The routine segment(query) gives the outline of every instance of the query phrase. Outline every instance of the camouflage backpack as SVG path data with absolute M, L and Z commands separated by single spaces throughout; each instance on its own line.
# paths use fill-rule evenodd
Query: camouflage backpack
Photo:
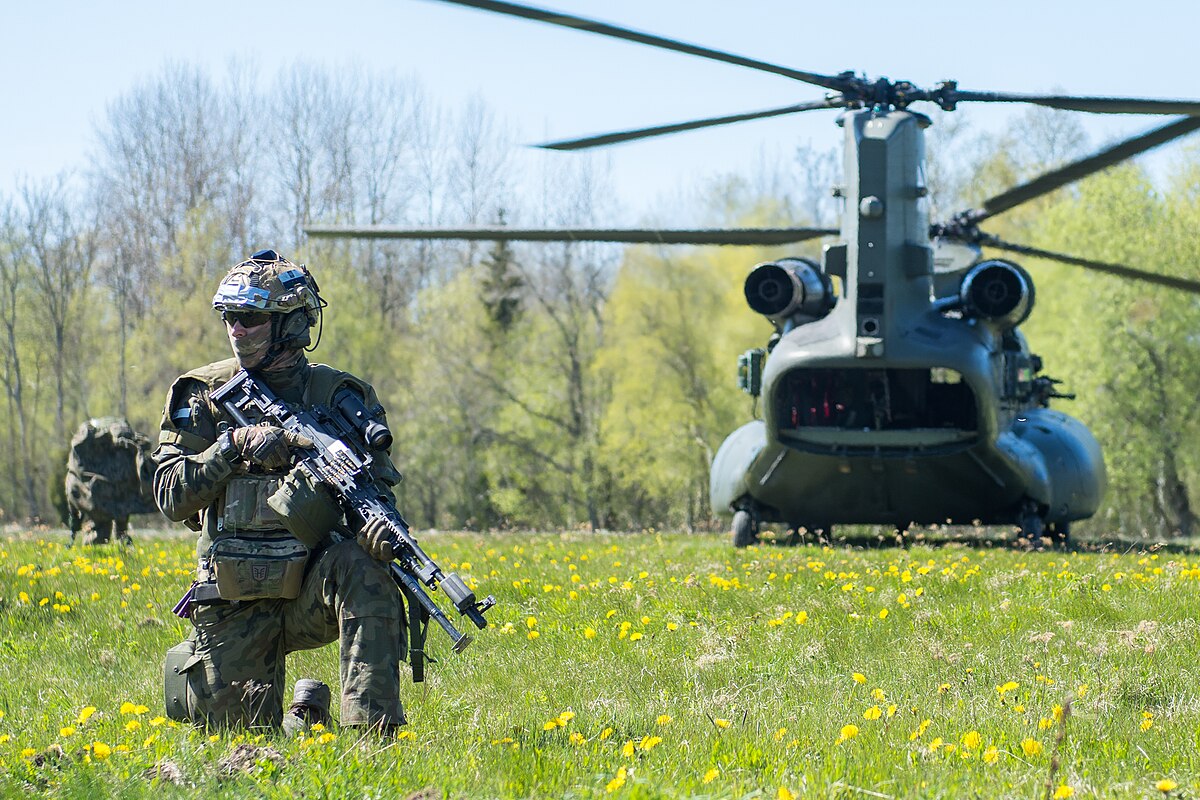
M 145 436 L 135 431 L 126 419 L 116 417 L 91 418 L 79 427 L 72 439 L 67 464 L 66 490 L 68 503 L 77 514 L 115 519 L 156 510 L 152 495 L 153 463 L 150 454 L 150 440 Z

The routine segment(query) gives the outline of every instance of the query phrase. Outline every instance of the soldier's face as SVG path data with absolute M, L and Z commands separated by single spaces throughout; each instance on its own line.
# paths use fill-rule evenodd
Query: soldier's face
M 267 321 L 247 327 L 241 319 L 226 320 L 227 332 L 233 352 L 242 368 L 252 369 L 262 362 L 268 352 L 271 341 L 271 326 L 269 316 Z

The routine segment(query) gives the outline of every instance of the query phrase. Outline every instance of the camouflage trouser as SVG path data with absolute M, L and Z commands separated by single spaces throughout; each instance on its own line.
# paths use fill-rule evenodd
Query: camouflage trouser
M 215 725 L 278 726 L 282 721 L 286 654 L 340 641 L 341 725 L 386 726 L 405 724 L 399 693 L 399 664 L 405 655 L 405 616 L 400 593 L 384 565 L 368 556 L 352 539 L 335 543 L 312 558 L 299 597 L 292 601 L 275 599 L 199 605 L 192 615 L 194 654 L 181 671 L 186 672 L 186 715 L 194 722 Z
M 123 517 L 116 519 L 101 518 L 101 519 L 92 518 L 85 522 L 81 526 L 83 534 L 80 540 L 82 545 L 93 545 L 109 543 L 113 537 L 114 531 L 117 541 L 126 544 L 131 543 L 131 538 L 128 533 L 128 517 Z M 72 539 L 75 539 L 75 531 L 72 529 Z

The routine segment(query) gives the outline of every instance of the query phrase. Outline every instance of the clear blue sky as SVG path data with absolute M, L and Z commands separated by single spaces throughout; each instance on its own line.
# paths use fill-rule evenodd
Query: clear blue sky
M 417 77 L 432 95 L 453 107 L 476 95 L 530 142 L 784 105 L 819 98 L 824 90 L 772 75 L 523 20 L 502 17 L 429 0 L 262 1 L 100 0 L 93 2 L 5 0 L 0 8 L 0 74 L 5 75 L 0 143 L 0 191 L 9 191 L 20 176 L 42 177 L 85 165 L 94 125 L 110 101 L 172 60 L 207 65 L 218 78 L 231 57 L 254 57 L 266 76 L 298 58 L 338 65 L 355 64 Z M 1200 3 L 1187 0 L 951 2 L 804 2 L 800 0 L 548 0 L 540 5 L 809 71 L 831 74 L 847 69 L 929 85 L 953 77 L 963 89 L 1200 98 Z M 749 123 L 610 148 L 600 157 L 611 165 L 618 195 L 634 209 L 704 175 L 748 168 L 764 153 L 787 153 L 798 142 L 824 149 L 839 143 L 831 111 Z M 1129 116 L 1089 126 L 1096 139 L 1148 129 L 1155 119 Z M 1014 110 L 969 113 L 975 127 L 995 127 Z M 568 159 L 580 156 L 545 152 L 537 158 Z

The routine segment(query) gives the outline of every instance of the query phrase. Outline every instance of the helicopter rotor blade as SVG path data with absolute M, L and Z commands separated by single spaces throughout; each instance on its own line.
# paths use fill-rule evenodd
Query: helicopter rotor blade
M 1051 95 L 960 91 L 954 90 L 944 98 L 952 104 L 960 102 L 994 102 L 1029 103 L 1058 109 L 1093 113 L 1126 114 L 1200 115 L 1200 101 L 1194 100 L 1110 97 L 1096 96 Z
M 832 95 L 822 100 L 753 112 L 657 126 L 546 143 L 534 145 L 539 148 L 563 151 L 579 150 L 654 137 L 669 134 L 751 120 L 767 118 L 812 110 L 843 107 L 847 104 L 842 95 Z
M 985 246 L 1001 250 L 1057 261 L 1116 276 L 1163 286 L 1200 295 L 1200 281 L 1145 271 L 1123 265 L 1081 258 L 1022 245 L 1006 242 L 990 236 L 984 236 L 979 243 Z
M 305 228 L 305 233 L 314 238 L 339 238 L 559 242 L 596 242 L 638 244 L 735 245 L 772 245 L 796 243 L 819 237 L 839 235 L 837 229 L 815 228 L 673 229 L 595 229 L 573 228 L 521 229 L 502 227 L 424 228 L 403 228 L 391 226 L 363 226 L 313 225 Z
M 1024 184 L 1012 188 L 985 201 L 981 209 L 971 212 L 971 221 L 978 222 L 1001 213 L 1129 158 L 1200 129 L 1200 116 L 1186 117 L 1121 142 L 1097 153 L 1040 176 Z
M 779 75 L 830 89 L 841 91 L 847 83 L 841 78 L 802 71 L 703 47 L 586 18 L 540 8 L 495 0 L 440 0 L 449 3 L 552 24 L 719 61 Z

